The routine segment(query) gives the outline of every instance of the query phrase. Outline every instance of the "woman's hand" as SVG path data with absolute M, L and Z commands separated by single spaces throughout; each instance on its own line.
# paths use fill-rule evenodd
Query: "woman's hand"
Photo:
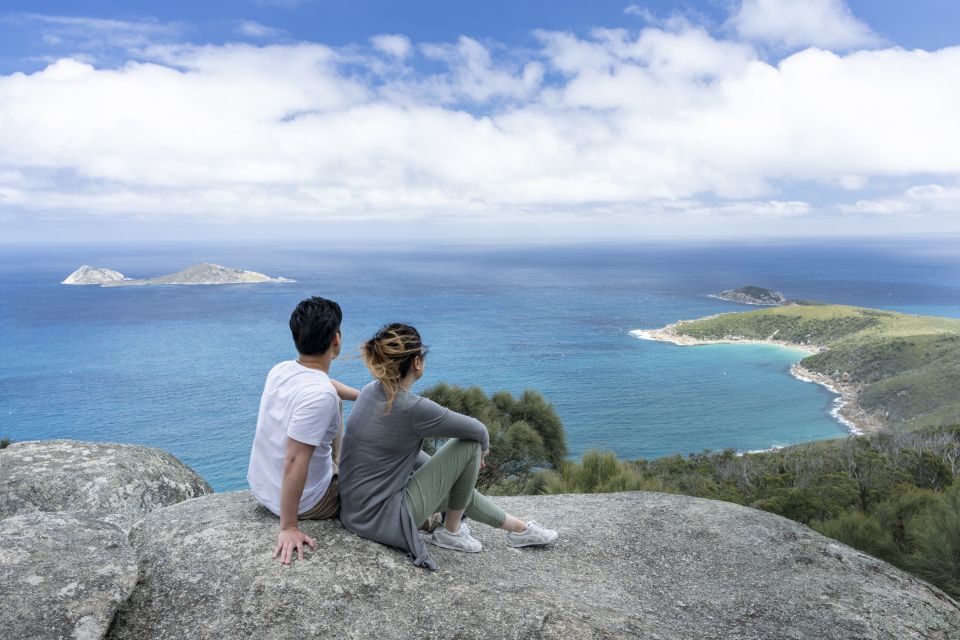
M 282 564 L 289 565 L 293 555 L 293 551 L 296 550 L 299 560 L 303 560 L 303 545 L 305 543 L 315 550 L 315 543 L 314 539 L 300 531 L 298 527 L 294 527 L 287 529 L 282 529 L 278 536 L 278 543 L 273 553 L 272 558 L 279 558 Z

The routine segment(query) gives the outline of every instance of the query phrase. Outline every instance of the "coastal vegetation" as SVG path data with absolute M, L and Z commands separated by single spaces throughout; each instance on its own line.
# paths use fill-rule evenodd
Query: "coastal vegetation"
M 7 437 L 2 437 L 4 438 L 0 438 L 0 449 L 1 449 L 8 447 L 11 443 L 12 445 L 12 441 L 11 439 Z
M 452 410 L 477 418 L 487 426 L 491 445 L 485 468 L 481 470 L 477 485 L 482 491 L 513 494 L 527 493 L 533 474 L 544 469 L 555 469 L 562 466 L 567 455 L 566 435 L 562 422 L 550 404 L 537 391 L 527 390 L 518 398 L 503 390 L 489 397 L 478 387 L 462 388 L 441 383 L 427 390 L 423 395 Z M 433 452 L 439 441 L 428 441 L 425 446 L 429 453 Z
M 504 391 L 488 397 L 479 389 L 439 385 L 423 394 L 440 403 L 486 422 L 491 432 L 491 452 L 478 484 L 489 494 L 542 494 L 655 491 L 727 501 L 775 513 L 810 526 L 821 533 L 920 576 L 957 598 L 960 594 L 960 438 L 960 426 L 881 431 L 868 435 L 804 444 L 773 451 L 741 455 L 731 449 L 632 461 L 619 460 L 613 452 L 587 451 L 579 462 L 564 459 L 567 451 L 561 420 L 540 394 L 527 390 L 519 399 Z
M 960 320 L 907 314 L 848 306 L 804 302 L 787 306 L 748 312 L 723 314 L 703 319 L 679 322 L 667 328 L 668 333 L 704 341 L 733 339 L 775 341 L 815 348 L 820 351 L 801 360 L 800 365 L 808 371 L 825 376 L 838 384 L 854 387 L 858 407 L 888 428 L 919 429 L 960 423 Z

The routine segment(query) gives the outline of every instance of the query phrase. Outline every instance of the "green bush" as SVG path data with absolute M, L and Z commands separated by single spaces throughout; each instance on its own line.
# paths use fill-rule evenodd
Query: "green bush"
M 642 490 L 666 491 L 669 487 L 659 480 L 648 480 L 641 476 L 630 463 L 619 461 L 613 452 L 592 450 L 585 453 L 580 463 L 565 461 L 556 470 L 538 473 L 532 487 L 538 493 L 552 494 L 569 493 L 603 493 Z
M 954 483 L 947 491 L 940 495 L 913 531 L 916 549 L 908 559 L 906 565 L 913 572 L 939 587 L 954 597 L 960 596 L 960 483 Z
M 873 513 L 883 530 L 889 533 L 891 540 L 896 546 L 897 555 L 904 557 L 915 551 L 914 533 L 926 525 L 923 518 L 938 499 L 937 494 L 931 490 L 919 489 L 912 485 L 904 484 L 895 487 L 890 498 L 878 504 Z
M 813 522 L 811 526 L 822 534 L 840 541 L 850 546 L 882 559 L 889 560 L 895 559 L 898 555 L 890 535 L 874 517 L 859 511 L 850 511 L 842 514 L 831 520 Z
M 425 391 L 423 395 L 450 409 L 476 418 L 485 424 L 490 435 L 490 452 L 486 459 L 486 466 L 481 472 L 478 482 L 479 489 L 492 493 L 525 493 L 533 474 L 538 470 L 555 468 L 562 464 L 567 454 L 565 431 L 562 422 L 551 405 L 538 392 L 527 390 L 518 399 L 508 392 L 499 392 L 489 397 L 478 387 L 462 388 L 441 383 Z M 429 453 L 440 443 L 425 443 Z

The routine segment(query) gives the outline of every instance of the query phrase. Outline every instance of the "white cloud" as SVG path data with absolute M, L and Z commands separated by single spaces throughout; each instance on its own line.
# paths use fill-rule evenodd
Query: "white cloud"
M 410 53 L 412 49 L 412 45 L 410 41 L 407 37 L 400 34 L 381 34 L 371 38 L 370 42 L 375 49 L 392 57 L 402 59 L 407 57 Z
M 134 50 L 160 41 L 175 39 L 183 35 L 188 28 L 181 22 L 163 22 L 152 19 L 133 21 L 72 16 L 49 15 L 33 13 L 18 13 L 3 16 L 2 20 L 16 24 L 22 28 L 38 32 L 42 40 L 51 46 L 68 47 L 84 51 L 93 51 L 109 49 Z
M 256 38 L 275 38 L 287 35 L 286 31 L 282 29 L 267 26 L 252 20 L 244 20 L 236 27 L 236 32 L 240 35 Z
M 843 204 L 838 207 L 841 212 L 852 214 L 889 215 L 908 215 L 941 214 L 960 217 L 960 187 L 952 187 L 934 184 L 912 186 L 900 194 L 890 197 L 860 200 L 852 204 Z
M 650 9 L 642 5 L 634 4 L 627 6 L 624 10 L 624 14 L 635 16 L 648 23 L 654 23 L 658 21 L 657 15 Z
M 538 61 L 530 61 L 518 69 L 496 64 L 488 48 L 472 38 L 461 36 L 455 44 L 438 44 L 432 43 L 421 45 L 420 50 L 425 57 L 447 65 L 450 71 L 446 74 L 432 76 L 417 84 L 420 92 L 440 102 L 451 103 L 466 99 L 471 101 L 482 102 L 495 98 L 525 98 L 533 94 L 538 88 L 543 75 L 543 65 Z
M 338 50 L 316 44 L 194 46 L 162 45 L 144 49 L 144 58 L 113 69 L 65 58 L 36 73 L 0 76 L 0 169 L 16 177 L 5 188 L 0 210 L 91 215 L 172 217 L 193 216 L 238 220 L 275 217 L 327 220 L 443 218 L 535 221 L 563 217 L 630 225 L 647 220 L 717 220 L 730 227 L 738 219 L 788 224 L 845 206 L 882 213 L 877 203 L 811 205 L 815 198 L 781 190 L 782 181 L 856 190 L 911 176 L 960 176 L 960 86 L 960 47 L 931 52 L 885 49 L 840 55 L 817 49 L 803 50 L 771 65 L 749 45 L 715 37 L 688 24 L 679 29 L 597 30 L 588 37 L 540 31 L 538 51 L 513 50 L 463 37 L 452 43 L 414 44 L 374 39 L 368 51 Z M 950 207 L 922 202 L 949 202 L 949 186 L 946 192 L 914 191 L 895 197 L 932 216 Z M 430 74 L 419 69 L 423 56 L 433 63 Z
M 845 50 L 879 45 L 880 39 L 869 27 L 854 16 L 844 0 L 742 0 L 739 9 L 730 19 L 731 26 L 744 38 L 788 49 L 796 49 L 813 46 L 834 50 Z

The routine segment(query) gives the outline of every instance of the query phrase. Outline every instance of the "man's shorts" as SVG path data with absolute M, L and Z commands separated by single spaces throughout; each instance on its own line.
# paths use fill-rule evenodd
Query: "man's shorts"
M 340 511 L 339 488 L 339 473 L 334 473 L 331 480 L 330 485 L 324 495 L 317 504 L 298 516 L 298 520 L 323 520 L 337 517 Z

